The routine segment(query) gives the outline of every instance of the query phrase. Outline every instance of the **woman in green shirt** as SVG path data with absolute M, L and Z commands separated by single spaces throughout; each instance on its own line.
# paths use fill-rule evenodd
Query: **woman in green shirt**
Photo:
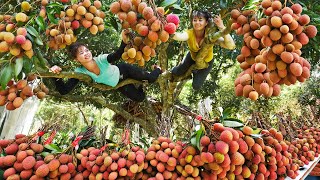
M 81 73 L 89 75 L 95 82 L 107 85 L 114 87 L 120 82 L 126 79 L 133 79 L 141 81 L 146 80 L 150 83 L 155 82 L 160 74 L 161 74 L 161 70 L 158 66 L 154 66 L 154 70 L 152 72 L 148 72 L 138 67 L 125 63 L 120 63 L 115 65 L 110 64 L 120 59 L 126 45 L 122 40 L 121 46 L 114 52 L 110 54 L 103 54 L 96 57 L 93 57 L 88 47 L 83 44 L 79 43 L 75 43 L 70 46 L 70 52 L 72 57 L 81 64 L 81 67 L 76 68 L 75 71 Z M 127 97 L 134 101 L 142 102 L 145 98 L 145 94 L 143 90 L 141 85 L 137 89 L 134 84 L 129 84 L 122 87 L 119 87 L 118 90 Z M 70 92 L 76 85 L 79 81 L 78 79 L 72 78 L 67 81 L 68 82 L 63 82 L 62 79 L 58 79 L 55 83 L 57 89 L 60 94 L 66 94 Z M 55 66 L 51 67 L 50 71 L 54 73 L 58 73 L 62 70 L 59 66 Z

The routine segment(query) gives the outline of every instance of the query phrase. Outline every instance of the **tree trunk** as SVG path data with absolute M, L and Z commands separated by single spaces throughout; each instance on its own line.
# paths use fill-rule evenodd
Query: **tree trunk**
M 103 96 L 95 94 L 90 95 L 92 96 L 71 95 L 64 95 L 64 96 L 57 94 L 51 94 L 61 99 L 64 99 L 70 102 L 85 102 L 90 101 L 95 102 L 99 104 L 103 107 L 107 108 L 113 111 L 117 114 L 121 115 L 124 119 L 134 122 L 138 124 L 147 131 L 150 135 L 154 136 L 158 134 L 157 131 L 156 120 L 154 116 L 152 118 L 148 117 L 145 119 L 140 118 L 134 116 L 125 110 L 119 105 L 108 103 L 107 102 Z

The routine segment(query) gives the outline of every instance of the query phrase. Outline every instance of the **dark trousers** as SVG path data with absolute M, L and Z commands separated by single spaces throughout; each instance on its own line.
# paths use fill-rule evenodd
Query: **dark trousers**
M 161 73 L 161 69 L 156 69 L 151 72 L 145 71 L 145 70 L 135 66 L 125 63 L 119 63 L 117 65 L 120 71 L 120 75 L 123 77 L 119 80 L 122 81 L 129 78 L 131 79 L 140 80 L 138 81 L 146 80 L 150 83 L 152 83 L 156 81 L 158 77 Z M 117 89 L 122 93 L 122 94 L 134 101 L 140 102 L 144 100 L 145 98 L 145 94 L 141 85 L 137 87 L 133 84 L 128 84 Z
M 208 67 L 204 69 L 194 70 L 192 71 L 193 75 L 193 79 L 192 86 L 194 90 L 199 90 L 204 83 L 204 82 L 206 78 L 210 72 L 212 68 L 213 64 L 213 60 L 211 60 Z M 184 74 L 191 66 L 191 65 L 195 64 L 195 62 L 192 58 L 190 52 L 188 52 L 188 53 L 182 62 L 178 65 L 172 69 L 172 73 L 175 75 L 179 76 Z

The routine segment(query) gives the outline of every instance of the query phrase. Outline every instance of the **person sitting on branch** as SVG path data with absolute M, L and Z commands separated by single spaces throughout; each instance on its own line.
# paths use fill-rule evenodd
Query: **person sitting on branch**
M 207 76 L 210 72 L 212 68 L 213 62 L 213 45 L 218 44 L 222 47 L 228 49 L 235 49 L 235 44 L 232 38 L 229 33 L 231 32 L 230 26 L 225 27 L 222 20 L 220 16 L 217 15 L 213 20 L 214 24 L 216 25 L 219 30 L 218 32 L 212 32 L 211 22 L 212 18 L 210 12 L 206 11 L 193 11 L 192 16 L 192 24 L 193 28 L 181 33 L 176 32 L 172 39 L 179 41 L 187 41 L 189 51 L 182 62 L 178 65 L 172 69 L 172 74 L 178 76 L 185 74 L 192 66 L 194 67 L 192 71 L 193 75 L 193 79 L 192 86 L 194 90 L 199 90 L 203 84 Z
M 120 82 L 127 79 L 132 79 L 142 81 L 146 80 L 150 83 L 155 82 L 161 73 L 161 68 L 156 65 L 153 66 L 154 71 L 150 72 L 146 71 L 145 70 L 127 63 L 119 63 L 115 65 L 111 64 L 120 59 L 126 45 L 127 35 L 128 31 L 122 31 L 122 38 L 123 40 L 119 48 L 114 52 L 110 54 L 102 54 L 95 57 L 92 56 L 91 52 L 86 45 L 77 42 L 71 45 L 69 49 L 71 55 L 75 60 L 81 64 L 81 67 L 76 68 L 74 72 L 86 74 L 90 76 L 95 82 L 114 87 Z M 145 94 L 141 84 L 138 88 L 133 84 L 128 84 L 118 88 L 119 91 L 124 95 L 134 101 L 140 102 L 145 99 Z M 64 95 L 70 92 L 77 84 L 79 80 L 74 78 L 70 78 L 66 83 L 61 79 L 57 79 L 55 83 L 57 91 L 61 94 Z M 59 74 L 62 70 L 59 66 L 55 65 L 49 69 L 51 72 Z

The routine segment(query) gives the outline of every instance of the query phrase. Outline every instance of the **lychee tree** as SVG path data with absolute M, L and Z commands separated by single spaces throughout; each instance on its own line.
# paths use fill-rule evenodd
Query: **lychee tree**
M 169 72 L 162 74 L 158 80 L 158 85 L 152 85 L 144 84 L 148 94 L 154 94 L 154 98 L 148 99 L 143 103 L 137 105 L 142 113 L 138 117 L 131 111 L 126 111 L 127 107 L 118 104 L 123 98 L 111 90 L 130 83 L 142 83 L 131 80 L 127 80 L 121 83 L 117 87 L 113 88 L 92 82 L 91 78 L 82 74 L 66 72 L 75 65 L 66 54 L 65 47 L 76 41 L 81 41 L 87 43 L 94 54 L 111 52 L 119 43 L 119 31 L 129 25 L 119 21 L 119 15 L 114 16 L 108 6 L 116 1 L 90 1 L 86 0 L 81 2 L 57 1 L 49 1 L 43 0 L 27 3 L 13 4 L 13 7 L 3 4 L 1 11 L 3 19 L 1 23 L 2 31 L 8 32 L 12 31 L 11 35 L 3 35 L 8 41 L 6 45 L 0 46 L 1 54 L 1 84 L 5 89 L 10 79 L 20 80 L 30 73 L 36 73 L 41 80 L 50 88 L 50 95 L 73 102 L 89 102 L 97 106 L 110 109 L 122 117 L 123 122 L 129 120 L 137 123 L 149 133 L 153 135 L 163 135 L 168 136 L 173 122 L 172 118 L 179 107 L 179 95 L 186 83 L 190 78 L 192 68 L 183 77 L 172 77 Z M 208 9 L 216 14 L 220 14 L 224 18 L 226 23 L 229 18 L 229 13 L 232 9 L 244 7 L 244 3 L 236 1 L 221 1 L 217 4 L 213 1 L 165 1 L 149 1 L 145 3 L 151 10 L 163 6 L 165 15 L 172 13 L 180 14 L 179 32 L 190 27 L 189 20 L 191 9 Z M 168 71 L 182 59 L 187 49 L 186 45 L 168 40 L 156 45 L 156 55 L 144 58 L 147 62 L 142 63 L 140 59 L 132 54 L 133 49 L 128 47 L 128 57 L 137 59 L 137 64 L 147 69 L 153 64 L 159 64 L 163 69 Z M 235 58 L 237 50 L 231 53 L 215 46 L 216 57 L 214 69 L 211 73 L 212 81 L 207 82 L 201 92 L 191 93 L 190 98 L 191 104 L 197 97 L 211 96 L 215 97 L 216 82 L 224 71 L 235 64 Z M 51 80 L 46 79 L 53 78 L 76 78 L 86 83 L 80 84 L 81 88 L 76 88 L 71 95 L 62 96 L 55 92 Z M 207 45 L 223 34 L 217 34 L 213 36 L 207 37 L 202 50 L 199 54 L 198 59 L 205 55 Z M 58 75 L 48 72 L 48 67 L 55 64 L 62 65 L 66 71 Z M 31 48 L 17 48 L 17 44 L 24 44 L 24 37 L 32 48 L 33 53 L 25 52 Z M 319 48 L 312 48 L 310 55 L 319 57 Z M 246 4 L 251 8 L 258 5 L 256 1 L 251 1 Z M 144 33 L 134 28 L 130 27 L 136 36 Z M 28 34 L 18 33 L 18 28 L 25 28 Z M 311 21 L 317 21 L 311 13 Z M 125 55 L 123 59 L 130 63 L 129 59 Z M 136 17 L 145 16 L 143 12 Z M 313 46 L 312 42 L 305 48 Z M 8 18 L 9 13 L 13 18 Z M 10 45 L 15 40 L 15 45 Z M 152 28 L 157 29 L 156 24 Z M 141 51 L 149 51 L 142 48 Z

